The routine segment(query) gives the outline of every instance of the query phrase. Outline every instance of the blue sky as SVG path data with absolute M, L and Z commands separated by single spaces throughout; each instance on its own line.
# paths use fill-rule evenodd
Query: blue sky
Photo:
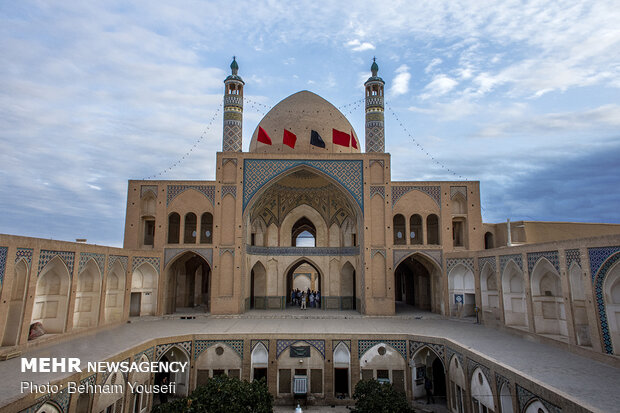
M 456 178 L 434 160 L 467 179 L 481 181 L 484 222 L 524 219 L 620 223 L 620 161 L 620 12 L 615 1 L 446 1 L 416 2 L 287 2 L 117 1 L 52 2 L 30 1 L 0 2 L 0 233 L 69 240 L 86 237 L 90 243 L 122 245 L 127 181 L 152 176 L 175 166 L 160 176 L 165 179 L 214 179 L 215 152 L 221 149 L 221 108 L 223 84 L 232 56 L 236 54 L 245 83 L 244 147 L 247 151 L 251 133 L 267 109 L 294 92 L 307 88 L 342 108 L 360 137 L 364 135 L 362 106 L 358 104 L 373 56 L 377 56 L 381 76 L 386 82 L 386 150 L 392 154 L 393 180 L 451 180 Z M 424 152 L 412 143 L 409 133 L 425 148 Z

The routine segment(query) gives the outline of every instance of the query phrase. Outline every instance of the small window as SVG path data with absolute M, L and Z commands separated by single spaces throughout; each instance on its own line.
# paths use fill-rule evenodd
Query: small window
M 439 220 L 436 214 L 430 214 L 427 218 L 427 244 L 434 245 L 439 245 Z
M 404 235 L 406 231 L 405 224 L 405 219 L 403 215 L 398 214 L 393 217 L 394 245 L 406 245 L 406 240 Z
M 179 244 L 180 224 L 180 215 L 175 212 L 169 215 L 168 228 L 168 244 Z
M 150 219 L 144 221 L 144 245 L 149 246 L 153 246 L 154 244 L 155 222 L 155 220 L 150 220 Z
M 190 212 L 190 213 L 186 214 L 185 217 L 184 243 L 196 243 L 196 232 L 197 218 L 195 214 Z
M 414 245 L 417 244 L 423 244 L 422 218 L 419 214 L 415 214 L 410 217 L 410 244 Z
M 211 213 L 206 212 L 202 214 L 201 218 L 200 239 L 200 243 L 207 244 L 211 244 L 212 242 L 213 221 L 213 217 Z

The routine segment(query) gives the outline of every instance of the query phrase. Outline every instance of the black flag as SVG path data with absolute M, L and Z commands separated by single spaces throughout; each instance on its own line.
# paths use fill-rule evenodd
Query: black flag
M 311 137 L 310 144 L 318 147 L 325 148 L 325 143 L 317 131 L 313 130 L 311 132 Z

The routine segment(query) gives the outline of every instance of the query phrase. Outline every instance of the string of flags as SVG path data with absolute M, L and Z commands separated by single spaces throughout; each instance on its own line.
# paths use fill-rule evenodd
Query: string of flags
M 350 133 L 341 131 L 336 129 L 332 129 L 332 140 L 333 144 L 345 147 L 352 147 L 356 149 L 359 149 L 358 142 L 352 129 Z M 297 141 L 297 136 L 292 132 L 284 128 L 283 134 L 282 143 L 294 149 Z M 310 139 L 310 144 L 320 148 L 326 148 L 326 143 L 316 130 L 311 130 Z M 273 141 L 267 132 L 259 125 L 257 137 L 257 141 L 267 145 L 272 145 Z
M 164 175 L 180 164 L 193 153 L 194 149 L 199 145 L 206 136 L 212 125 L 215 120 L 220 112 L 220 108 L 218 107 L 215 112 L 213 116 L 198 139 L 194 143 L 192 147 L 179 159 L 175 162 L 166 168 L 157 173 L 142 179 L 145 180 L 155 179 Z

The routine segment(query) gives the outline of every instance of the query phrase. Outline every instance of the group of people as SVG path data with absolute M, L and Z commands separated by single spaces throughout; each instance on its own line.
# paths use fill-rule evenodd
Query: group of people
M 307 309 L 307 305 L 311 308 L 320 308 L 321 302 L 321 296 L 320 291 L 315 291 L 308 288 L 307 291 L 302 291 L 298 289 L 293 289 L 290 296 L 291 298 L 291 303 L 300 307 L 302 310 Z

